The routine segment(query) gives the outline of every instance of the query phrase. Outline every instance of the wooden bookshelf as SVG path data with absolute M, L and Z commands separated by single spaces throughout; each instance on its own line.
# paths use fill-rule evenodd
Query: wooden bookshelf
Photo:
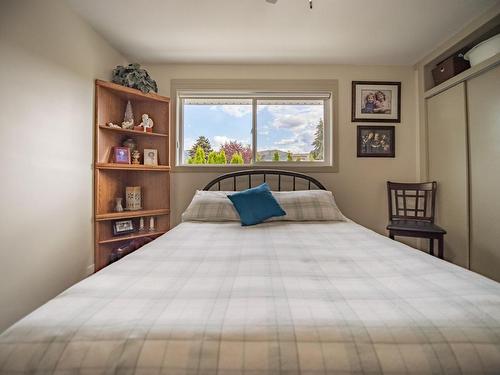
M 96 79 L 95 92 L 94 204 L 95 254 L 95 270 L 97 271 L 108 265 L 111 253 L 117 248 L 135 239 L 147 237 L 156 238 L 170 229 L 170 162 L 169 157 L 170 99 L 153 93 L 144 94 L 140 91 Z M 129 138 L 134 139 L 142 155 L 144 149 L 158 149 L 158 166 L 139 164 L 120 164 L 112 162 L 112 151 L 114 146 L 122 146 L 123 141 Z M 126 106 L 130 99 L 136 125 L 140 124 L 142 114 L 147 113 L 154 121 L 153 133 L 106 126 L 110 122 L 120 125 L 123 120 Z M 141 186 L 142 200 L 142 210 L 114 212 L 115 198 L 122 197 L 125 208 L 125 190 L 126 186 Z M 115 220 L 132 220 L 135 230 L 139 228 L 139 221 L 143 217 L 147 230 L 117 236 L 113 235 L 112 225 Z M 155 230 L 149 231 L 149 219 L 155 217 Z

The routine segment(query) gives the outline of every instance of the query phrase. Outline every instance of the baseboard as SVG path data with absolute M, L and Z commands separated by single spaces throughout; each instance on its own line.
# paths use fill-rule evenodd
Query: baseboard
M 95 265 L 93 264 L 92 264 L 87 267 L 86 275 L 89 276 L 93 274 L 95 269 Z

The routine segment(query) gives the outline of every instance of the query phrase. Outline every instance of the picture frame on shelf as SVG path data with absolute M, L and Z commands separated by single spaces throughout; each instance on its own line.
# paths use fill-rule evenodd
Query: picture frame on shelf
M 143 155 L 144 165 L 154 166 L 158 166 L 158 150 L 156 149 L 144 149 Z
M 352 81 L 352 122 L 368 122 L 391 123 L 399 123 L 401 120 L 401 82 L 369 81 Z
M 133 222 L 130 218 L 126 220 L 117 220 L 113 222 L 113 236 L 117 236 L 134 232 L 135 230 Z
M 395 126 L 357 126 L 357 157 L 384 157 L 395 158 Z
M 130 148 L 126 147 L 119 147 L 115 146 L 117 147 L 113 147 L 113 162 L 119 164 L 130 164 L 131 162 L 131 157 Z

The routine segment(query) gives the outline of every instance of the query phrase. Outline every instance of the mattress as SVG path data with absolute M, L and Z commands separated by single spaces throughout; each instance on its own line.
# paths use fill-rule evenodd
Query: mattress
M 236 223 L 184 223 L 132 254 L 73 286 L 14 325 L 0 336 L 0 373 L 115 374 L 380 374 L 469 374 L 500 374 L 500 284 L 377 234 L 353 222 L 303 223 L 274 222 L 245 228 Z

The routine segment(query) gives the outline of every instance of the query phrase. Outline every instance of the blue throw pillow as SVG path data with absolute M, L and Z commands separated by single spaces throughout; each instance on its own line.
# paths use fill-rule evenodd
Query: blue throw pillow
M 232 194 L 228 196 L 238 213 L 239 213 L 242 226 L 246 226 L 258 224 L 271 217 L 282 216 L 286 215 L 286 213 L 273 196 L 267 183 L 265 183 L 256 187 Z

